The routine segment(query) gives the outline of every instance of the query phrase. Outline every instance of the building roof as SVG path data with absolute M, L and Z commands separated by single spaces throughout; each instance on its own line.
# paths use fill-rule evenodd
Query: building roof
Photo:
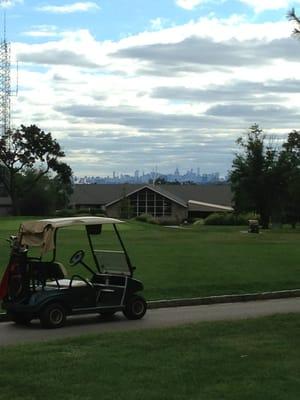
M 202 184 L 200 185 L 164 185 L 165 190 L 169 191 L 171 193 L 176 193 L 177 196 L 181 198 L 187 202 L 192 201 L 208 203 L 213 204 L 217 204 L 222 206 L 226 206 L 230 207 L 232 204 L 232 194 L 231 190 L 230 185 L 226 184 Z
M 217 204 L 213 204 L 191 200 L 188 203 L 190 212 L 191 211 L 205 211 L 216 212 L 233 211 L 233 208 L 231 207 Z
M 71 197 L 71 204 L 85 206 L 100 206 L 107 205 L 145 187 L 149 187 L 152 189 L 178 203 L 186 206 L 190 200 L 201 203 L 208 203 L 211 205 L 228 207 L 232 207 L 232 193 L 229 184 L 187 185 L 170 185 L 172 184 L 152 186 L 143 184 L 95 184 L 91 185 L 85 184 L 80 184 L 74 186 L 74 192 Z M 207 206 L 199 204 L 193 204 L 190 210 L 199 211 L 207 211 Z
M 141 187 L 136 189 L 131 192 L 127 193 L 126 196 L 127 197 L 135 193 L 144 189 L 148 189 L 159 194 L 180 205 L 183 207 L 187 208 L 188 207 L 187 203 L 175 195 L 162 189 L 161 186 L 155 186 L 145 185 Z M 120 201 L 123 197 L 116 199 L 106 205 L 106 207 L 108 207 Z
M 132 185 L 124 184 L 120 185 L 114 184 L 78 184 L 74 186 L 74 191 L 72 195 L 70 200 L 71 204 L 90 205 L 105 205 L 113 201 L 118 198 L 122 198 L 129 193 L 144 186 L 145 185 Z

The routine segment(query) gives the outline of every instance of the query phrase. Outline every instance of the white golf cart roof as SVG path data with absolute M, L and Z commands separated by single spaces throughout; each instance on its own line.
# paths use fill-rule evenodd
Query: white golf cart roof
M 41 247 L 43 253 L 53 250 L 55 246 L 54 240 L 55 230 L 59 228 L 80 225 L 85 225 L 83 226 L 92 225 L 115 224 L 123 223 L 123 221 L 111 218 L 90 216 L 88 217 L 80 217 L 60 218 L 46 219 L 26 221 L 20 225 L 19 232 L 19 236 L 21 244 L 27 246 L 34 246 Z

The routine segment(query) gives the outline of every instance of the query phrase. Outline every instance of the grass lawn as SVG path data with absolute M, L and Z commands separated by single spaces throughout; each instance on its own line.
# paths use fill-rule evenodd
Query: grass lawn
M 125 400 L 203 400 L 298 400 L 300 391 L 300 315 L 293 314 L 245 321 L 204 323 L 169 329 L 120 333 L 110 333 L 52 342 L 0 348 L 1 373 L 0 378 L 0 399 L 19 400 L 76 400 L 112 399 Z
M 300 288 L 300 232 L 299 228 L 295 231 L 287 229 L 272 231 L 264 231 L 260 234 L 245 234 L 246 227 L 218 227 L 197 225 L 183 229 L 175 229 L 135 222 L 131 222 L 121 226 L 122 235 L 133 263 L 137 268 L 136 277 L 142 279 L 145 285 L 145 296 L 149 299 L 174 298 L 185 296 L 189 297 L 277 290 Z M 65 229 L 60 231 L 59 238 L 58 260 L 63 262 L 67 267 L 70 256 L 77 250 L 81 248 L 86 250 L 86 262 L 91 263 L 86 241 L 82 231 L 77 227 L 73 229 Z M 0 238 L 6 238 L 10 234 L 15 233 L 22 218 L 0 218 Z M 4 268 L 7 262 L 9 251 L 8 246 L 3 239 L 0 243 L 0 273 Z M 114 234 L 111 230 L 106 230 L 100 237 L 102 244 L 96 248 L 111 248 Z M 80 267 L 74 267 L 69 273 L 80 273 L 88 278 L 88 273 L 82 271 Z

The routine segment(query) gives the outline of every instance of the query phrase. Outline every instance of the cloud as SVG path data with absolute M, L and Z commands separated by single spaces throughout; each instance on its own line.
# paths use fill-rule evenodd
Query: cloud
M 155 164 L 159 164 L 159 170 L 167 171 L 174 170 L 176 166 L 180 165 L 181 171 L 194 165 L 199 166 L 201 158 L 201 165 L 208 171 L 223 170 L 223 165 L 229 165 L 232 159 L 233 150 L 232 143 L 232 135 L 211 136 L 208 131 L 188 130 L 179 130 L 176 135 L 172 132 L 167 134 L 162 134 L 158 132 L 150 134 L 149 132 L 139 136 L 132 136 L 118 131 L 106 132 L 102 132 L 96 135 L 82 135 L 82 132 L 71 133 L 68 137 L 62 140 L 62 146 L 74 149 L 67 154 L 72 162 L 80 165 L 81 174 L 84 175 L 87 170 L 89 174 L 95 175 L 98 170 L 100 175 L 110 174 L 114 171 L 131 172 L 135 169 L 144 169 L 146 172 L 152 170 Z M 124 167 L 123 158 L 134 160 L 134 166 L 128 164 Z M 99 164 L 101 165 L 101 171 L 99 171 Z M 89 163 L 85 162 L 88 158 Z
M 242 104 L 242 105 L 235 104 L 221 105 L 222 104 L 211 107 L 206 114 L 212 116 L 223 117 L 232 119 L 236 119 L 240 118 L 249 124 L 251 124 L 253 120 L 259 123 L 264 120 L 264 124 L 269 124 L 271 123 L 273 127 L 282 125 L 294 127 L 297 122 L 300 116 L 299 112 L 297 110 L 293 109 L 280 105 L 269 104 L 257 105 Z
M 252 8 L 256 12 L 254 13 L 259 13 L 270 10 L 278 10 L 282 9 L 285 10 L 295 5 L 300 3 L 299 0 L 290 1 L 292 0 L 238 0 L 242 3 Z M 186 10 L 192 10 L 198 6 L 204 3 L 208 3 L 209 1 L 213 3 L 218 7 L 218 2 L 211 0 L 176 0 L 176 5 Z
M 15 6 L 19 4 L 23 4 L 24 2 L 24 0 L 2 0 L 0 3 L 0 8 L 9 8 Z
M 255 12 L 258 13 L 269 10 L 272 10 L 287 9 L 296 3 L 300 4 L 299 3 L 299 0 L 294 0 L 293 2 L 289 0 L 241 0 L 239 1 L 243 3 L 254 9 Z
M 152 112 L 126 106 L 111 107 L 75 104 L 70 106 L 56 106 L 55 110 L 65 115 L 83 119 L 105 126 L 106 125 L 119 126 L 136 129 L 137 131 L 152 132 L 159 130 L 160 135 L 169 130 L 174 130 L 178 136 L 178 131 L 186 130 L 209 129 L 222 129 L 229 124 L 231 128 L 237 129 L 242 123 L 247 127 L 254 121 L 264 121 L 274 127 L 279 127 L 283 125 L 290 127 L 298 123 L 300 115 L 297 110 L 280 105 L 270 104 L 262 104 L 258 105 L 248 104 L 239 105 L 241 104 L 216 105 L 209 108 L 206 112 L 197 114 L 176 114 L 175 112 L 166 114 L 159 112 Z
M 165 24 L 168 20 L 164 18 L 156 17 L 158 18 L 152 19 L 150 21 L 150 25 L 152 30 L 159 30 L 163 29 L 163 28 Z
M 182 101 L 211 103 L 224 102 L 240 103 L 245 102 L 249 103 L 253 102 L 257 104 L 262 103 L 271 102 L 275 103 L 280 102 L 290 94 L 295 94 L 299 93 L 300 84 L 300 80 L 289 79 L 278 81 L 255 82 L 243 81 L 234 81 L 224 85 L 209 85 L 209 87 L 198 88 L 177 86 L 163 87 L 157 87 L 152 90 L 151 96 L 155 98 L 167 99 L 171 101 L 175 99 Z
M 47 35 L 53 32 L 53 36 L 59 37 L 59 40 L 52 40 L 47 42 L 34 44 L 23 44 L 19 43 L 15 45 L 18 60 L 27 63 L 46 65 L 57 65 L 66 66 L 64 65 L 86 68 L 95 68 L 99 66 L 97 61 L 95 59 L 95 55 L 99 54 L 98 42 L 85 30 L 81 30 L 74 32 L 60 32 L 55 30 L 55 27 L 49 28 L 43 26 L 36 32 L 46 33 Z
M 59 36 L 58 30 L 57 26 L 51 25 L 35 25 L 37 26 L 33 26 L 31 30 L 23 32 L 24 37 L 25 36 L 34 37 L 45 37 L 43 38 L 51 37 L 55 37 Z
M 203 0 L 176 0 L 176 5 L 180 7 L 187 10 L 192 10 L 196 7 L 202 3 L 203 3 Z
M 93 2 L 77 2 L 71 4 L 53 6 L 55 5 L 48 5 L 42 6 L 37 8 L 38 11 L 61 14 L 67 14 L 77 12 L 86 12 L 95 9 L 100 9 L 99 5 L 97 3 Z
M 178 114 L 170 112 L 166 114 L 160 112 L 148 111 L 134 107 L 125 106 L 111 107 L 92 105 L 75 104 L 70 106 L 66 105 L 62 106 L 56 106 L 54 109 L 64 115 L 68 115 L 77 118 L 84 119 L 102 126 L 108 125 L 129 128 L 149 133 L 158 131 L 160 135 L 169 130 L 180 130 L 185 129 L 195 130 L 201 128 L 223 127 L 224 119 L 214 115 L 204 115 Z M 239 121 L 233 125 L 237 128 Z
M 66 65 L 87 68 L 95 68 L 99 66 L 89 60 L 84 56 L 71 51 L 65 50 L 60 50 L 52 49 L 51 51 L 47 50 L 38 52 L 24 53 L 21 52 L 17 55 L 20 62 L 37 64 L 46 65 Z
M 167 76 L 190 72 L 198 72 L 211 70 L 212 67 L 220 69 L 224 71 L 229 68 L 236 67 L 248 67 L 256 65 L 269 65 L 276 60 L 282 59 L 296 62 L 300 61 L 299 43 L 294 40 L 284 38 L 271 41 L 261 40 L 249 40 L 241 41 L 236 39 L 220 42 L 215 41 L 210 38 L 204 38 L 193 36 L 185 39 L 177 43 L 171 43 L 155 44 L 134 46 L 119 50 L 112 54 L 113 57 L 133 59 L 148 63 L 142 65 L 142 72 L 150 74 Z
M 163 169 L 168 170 L 177 163 L 183 168 L 194 168 L 198 165 L 204 169 L 226 172 L 235 150 L 235 139 L 256 121 L 264 128 L 280 133 L 297 128 L 300 118 L 300 72 L 299 68 L 300 50 L 299 42 L 290 38 L 291 28 L 288 21 L 267 23 L 250 23 L 237 16 L 226 19 L 204 18 L 184 24 L 154 31 L 147 31 L 118 40 L 102 41 L 94 37 L 86 30 L 67 32 L 52 29 L 59 37 L 54 40 L 44 39 L 36 43 L 15 43 L 13 47 L 18 52 L 18 59 L 27 63 L 20 63 L 19 74 L 22 95 L 15 99 L 18 105 L 13 107 L 13 117 L 15 125 L 36 123 L 44 129 L 51 131 L 65 148 L 70 163 L 77 174 L 109 173 L 113 170 L 125 171 L 140 168 L 150 169 L 156 164 Z M 32 27 L 31 32 L 52 32 L 50 27 Z M 159 28 L 158 19 L 155 24 Z

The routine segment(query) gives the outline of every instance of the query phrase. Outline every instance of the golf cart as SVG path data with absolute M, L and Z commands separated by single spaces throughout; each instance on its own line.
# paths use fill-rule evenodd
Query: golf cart
M 10 237 L 11 249 L 10 260 L 0 285 L 0 297 L 3 301 L 2 308 L 6 310 L 10 319 L 19 324 L 26 324 L 35 318 L 39 318 L 43 327 L 50 328 L 57 328 L 63 326 L 68 315 L 93 313 L 98 313 L 104 316 L 111 316 L 118 311 L 122 311 L 128 319 L 139 319 L 143 317 L 147 308 L 144 298 L 137 293 L 143 290 L 143 283 L 133 278 L 134 268 L 131 263 L 127 252 L 117 227 L 121 220 L 102 217 L 75 217 L 73 218 L 61 218 L 27 221 L 21 224 L 17 236 Z M 86 257 L 93 261 L 93 268 L 85 258 L 85 252 L 81 249 L 77 250 L 70 258 L 69 263 L 71 267 L 78 266 L 79 270 L 89 272 L 89 279 L 76 272 L 68 279 L 63 265 L 56 260 L 57 246 L 57 231 L 65 227 L 73 227 L 78 225 L 85 226 L 89 251 Z M 102 241 L 103 226 L 108 224 L 112 226 L 111 232 L 115 234 L 120 250 L 101 250 L 95 249 L 95 241 Z M 35 247 L 39 249 L 38 256 L 32 256 L 32 251 Z

